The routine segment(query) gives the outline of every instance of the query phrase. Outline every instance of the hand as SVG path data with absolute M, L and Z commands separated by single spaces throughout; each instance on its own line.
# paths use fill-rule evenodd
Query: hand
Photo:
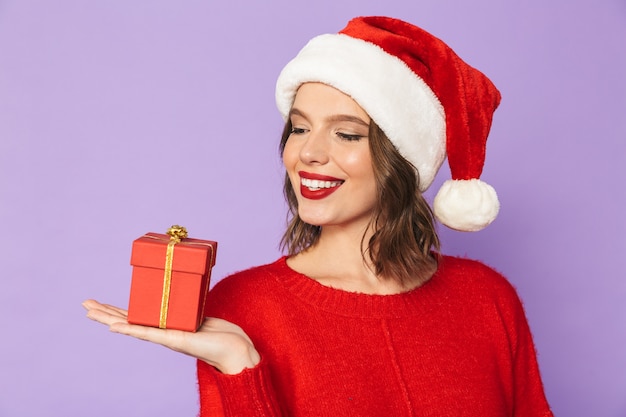
M 175 351 L 180 352 L 204 361 L 226 374 L 237 374 L 247 368 L 252 368 L 260 362 L 260 357 L 251 340 L 240 327 L 228 321 L 216 318 L 206 318 L 199 330 L 195 333 L 169 329 L 163 329 L 131 324 L 127 323 L 127 311 L 114 306 L 100 303 L 94 300 L 88 300 L 82 303 L 87 312 L 87 317 L 108 326 L 112 332 L 123 334 L 162 345 Z

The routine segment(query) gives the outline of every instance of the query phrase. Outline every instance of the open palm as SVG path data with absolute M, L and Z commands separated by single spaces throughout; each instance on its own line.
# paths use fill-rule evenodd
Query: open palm
M 127 311 L 111 305 L 100 303 L 94 300 L 86 300 L 82 305 L 87 311 L 87 317 L 108 326 L 112 332 L 123 334 L 162 345 L 171 349 L 202 360 L 215 367 L 223 373 L 228 374 L 236 374 L 247 368 L 252 368 L 259 362 L 260 357 L 251 340 L 240 327 L 228 321 L 217 318 L 206 318 L 196 333 L 177 330 L 156 328 L 127 323 Z

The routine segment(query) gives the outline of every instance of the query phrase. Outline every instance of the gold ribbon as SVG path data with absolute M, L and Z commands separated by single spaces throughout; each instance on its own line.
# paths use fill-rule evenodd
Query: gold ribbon
M 179 243 L 188 236 L 186 228 L 178 225 L 174 225 L 168 229 L 167 233 L 170 237 L 167 248 L 165 262 L 162 297 L 161 304 L 160 313 L 159 328 L 166 328 L 168 310 L 171 284 L 171 278 L 174 253 L 174 246 Z

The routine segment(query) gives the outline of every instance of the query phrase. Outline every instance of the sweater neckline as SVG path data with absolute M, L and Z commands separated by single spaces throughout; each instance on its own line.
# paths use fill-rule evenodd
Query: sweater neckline
M 395 294 L 385 295 L 369 294 L 342 290 L 322 284 L 312 278 L 294 270 L 287 263 L 288 256 L 283 256 L 274 263 L 276 274 L 275 276 L 286 290 L 299 299 L 317 309 L 344 316 L 364 318 L 398 318 L 416 314 L 428 310 L 425 306 L 434 300 L 440 299 L 438 295 L 443 282 L 441 271 L 442 258 L 438 268 L 431 278 L 422 285 L 408 291 Z

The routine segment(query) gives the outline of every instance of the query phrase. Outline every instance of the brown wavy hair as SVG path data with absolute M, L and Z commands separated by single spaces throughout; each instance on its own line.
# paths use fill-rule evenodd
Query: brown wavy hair
M 404 286 L 424 283 L 437 268 L 437 254 L 440 248 L 440 242 L 437 234 L 432 210 L 419 191 L 419 180 L 415 167 L 404 158 L 374 121 L 370 119 L 369 136 L 369 143 L 378 196 L 371 222 L 374 232 L 363 252 L 363 258 L 368 252 L 377 276 L 395 280 Z M 288 175 L 286 173 L 283 190 L 289 208 L 287 228 L 281 240 L 281 249 L 286 250 L 289 255 L 293 255 L 314 245 L 320 237 L 321 227 L 308 224 L 299 218 L 297 198 Z M 279 148 L 281 156 L 292 129 L 291 121 L 287 121 L 283 131 Z

